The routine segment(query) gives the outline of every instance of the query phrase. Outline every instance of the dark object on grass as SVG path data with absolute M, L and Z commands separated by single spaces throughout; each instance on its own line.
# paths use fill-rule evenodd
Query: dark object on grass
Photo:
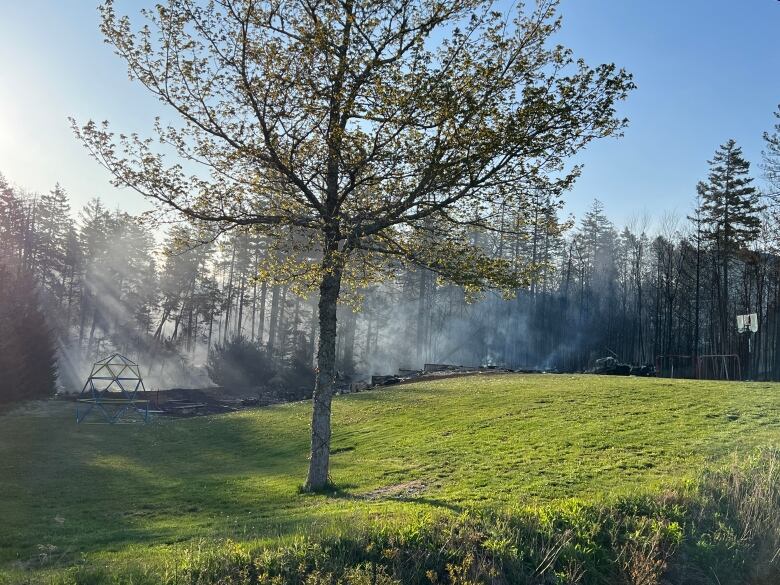
M 630 374 L 633 376 L 646 377 L 654 377 L 656 374 L 655 367 L 651 364 L 647 364 L 642 366 L 632 366 Z
M 456 370 L 460 367 L 448 364 L 441 364 L 425 363 L 423 369 L 424 373 L 447 371 L 452 370 Z
M 371 378 L 371 386 L 383 386 L 400 383 L 401 379 L 398 376 L 392 375 L 373 375 Z
M 611 375 L 626 376 L 630 375 L 644 377 L 652 377 L 656 375 L 654 365 L 648 364 L 641 366 L 632 365 L 620 362 L 615 357 L 609 356 L 596 360 L 593 373 L 601 375 Z
M 614 357 L 610 356 L 596 360 L 595 364 L 594 373 L 604 375 L 615 375 L 628 376 L 631 372 L 631 366 L 628 364 L 621 363 Z
M 164 410 L 167 414 L 175 416 L 186 416 L 201 413 L 206 413 L 207 404 L 203 402 L 191 402 L 184 400 L 172 400 L 164 405 Z

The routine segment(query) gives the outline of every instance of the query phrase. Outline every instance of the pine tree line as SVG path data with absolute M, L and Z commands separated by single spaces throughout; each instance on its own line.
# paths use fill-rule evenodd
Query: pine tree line
M 494 211 L 502 229 L 494 231 L 472 226 L 473 241 L 492 256 L 529 268 L 530 279 L 511 300 L 491 294 L 475 300 L 465 289 L 442 282 L 433 271 L 401 266 L 394 279 L 352 290 L 352 301 L 340 308 L 337 352 L 340 372 L 352 376 L 387 373 L 432 362 L 584 370 L 606 354 L 634 364 L 655 363 L 692 375 L 695 356 L 737 354 L 745 377 L 780 379 L 780 258 L 777 253 L 780 232 L 776 201 L 780 188 L 780 123 L 765 135 L 766 148 L 761 168 L 767 187 L 762 195 L 754 185 L 749 164 L 733 139 L 720 147 L 709 163 L 709 171 L 691 195 L 696 204 L 687 219 L 667 215 L 651 230 L 648 220 L 639 218 L 618 230 L 599 201 L 578 221 L 562 218 L 562 201 L 541 190 L 520 194 Z M 274 358 L 312 363 L 317 332 L 315 298 L 301 294 L 301 284 L 266 269 L 279 255 L 262 233 L 240 228 L 214 240 L 197 225 L 173 225 L 158 247 L 150 227 L 127 213 L 109 210 L 97 199 L 88 203 L 72 222 L 68 196 L 59 185 L 43 196 L 26 194 L 2 182 L 1 266 L 22 272 L 16 291 L 38 288 L 48 322 L 56 335 L 61 352 L 61 374 L 65 384 L 77 385 L 87 362 L 113 349 L 134 355 L 156 376 L 171 375 L 174 380 L 204 383 L 202 366 L 215 346 L 239 337 L 261 346 Z M 736 331 L 736 314 L 757 313 L 760 330 L 750 338 Z M 4 299 L 4 313 L 25 314 L 30 325 L 38 318 Z M 11 349 L 3 349 L 2 360 L 19 362 Z M 12 278 L 4 277 L 6 299 Z
M 31 218 L 4 179 L 0 175 L 0 405 L 27 399 L 47 397 L 54 393 L 56 386 L 56 361 L 55 346 L 51 328 L 43 312 L 35 280 L 28 257 L 29 250 L 25 248 L 25 235 L 29 233 Z

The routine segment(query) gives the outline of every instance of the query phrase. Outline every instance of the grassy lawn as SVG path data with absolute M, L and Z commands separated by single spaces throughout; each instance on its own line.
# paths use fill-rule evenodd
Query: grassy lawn
M 285 537 L 372 518 L 389 518 L 453 512 L 477 506 L 516 507 L 576 498 L 591 501 L 639 491 L 656 491 L 694 476 L 707 464 L 762 445 L 780 443 L 780 384 L 732 383 L 570 375 L 515 375 L 463 377 L 407 385 L 336 398 L 333 410 L 334 431 L 332 477 L 341 490 L 330 496 L 307 496 L 297 493 L 306 471 L 310 404 L 299 403 L 218 416 L 178 420 L 157 420 L 148 425 L 75 425 L 73 404 L 53 402 L 32 405 L 0 416 L 0 570 L 38 559 L 42 546 L 53 545 L 52 555 L 69 564 L 82 555 L 164 555 L 171 544 L 202 538 L 228 538 L 244 541 Z

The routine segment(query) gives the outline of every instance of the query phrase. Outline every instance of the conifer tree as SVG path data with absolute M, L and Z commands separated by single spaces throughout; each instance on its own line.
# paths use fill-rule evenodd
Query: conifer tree
M 37 206 L 37 256 L 36 260 L 41 277 L 41 284 L 53 293 L 56 299 L 61 302 L 63 298 L 63 278 L 66 270 L 65 261 L 68 251 L 68 233 L 71 225 L 70 218 L 70 205 L 67 194 L 60 185 L 56 184 L 53 190 L 41 196 Z
M 0 173 L 0 244 L 0 264 L 5 263 L 9 264 L 20 256 L 22 247 L 22 239 L 24 220 L 24 212 L 22 203 L 4 176 Z
M 714 255 L 716 284 L 715 288 L 720 324 L 720 344 L 722 353 L 728 352 L 730 305 L 730 275 L 731 263 L 735 255 L 758 237 L 761 227 L 760 213 L 764 209 L 750 173 L 750 163 L 743 157 L 742 149 L 731 139 L 718 148 L 712 160 L 708 161 L 710 168 L 707 180 L 699 183 L 697 189 L 701 202 L 700 212 L 705 238 L 710 242 Z
M 765 149 L 762 153 L 763 157 L 762 169 L 770 189 L 769 194 L 772 198 L 776 200 L 780 199 L 780 105 L 778 105 L 777 111 L 773 113 L 776 120 L 774 125 L 773 132 L 764 132 Z
M 38 296 L 34 280 L 27 270 L 15 273 L 6 266 L 0 263 L 0 373 L 0 404 L 48 397 L 56 390 L 56 352 L 50 328 L 47 323 Z

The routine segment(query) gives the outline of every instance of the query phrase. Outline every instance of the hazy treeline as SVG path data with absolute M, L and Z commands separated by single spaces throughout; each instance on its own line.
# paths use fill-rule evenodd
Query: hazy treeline
M 262 340 L 269 354 L 280 359 L 311 360 L 313 337 L 305 338 L 304 316 L 311 321 L 310 306 L 286 287 L 257 281 L 257 264 L 263 252 L 262 242 L 248 233 L 226 236 L 216 243 L 198 245 L 196 231 L 186 226 L 172 226 L 161 243 L 155 242 L 154 231 L 139 218 L 118 210 L 110 210 L 97 198 L 74 213 L 65 190 L 58 185 L 48 194 L 32 194 L 16 189 L 0 178 L 2 224 L 0 228 L 1 266 L 9 266 L 12 258 L 14 271 L 36 283 L 40 301 L 48 322 L 45 328 L 56 337 L 61 384 L 71 390 L 79 388 L 93 359 L 116 350 L 138 359 L 151 385 L 208 384 L 205 366 L 209 350 L 239 335 L 252 340 Z M 32 322 L 22 334 L 32 335 Z
M 634 364 L 657 363 L 667 372 L 673 364 L 678 375 L 694 375 L 696 357 L 728 354 L 738 358 L 703 358 L 708 376 L 737 376 L 736 363 L 739 359 L 742 377 L 780 379 L 780 327 L 780 259 L 777 254 L 780 232 L 775 203 L 780 188 L 778 127 L 765 135 L 766 147 L 760 169 L 765 188 L 760 192 L 739 147 L 731 140 L 718 148 L 691 196 L 688 215 L 667 213 L 657 218 L 637 217 L 621 228 L 614 225 L 598 200 L 578 222 L 561 222 L 558 203 L 538 194 L 525 196 L 516 210 L 500 210 L 502 223 L 515 224 L 517 233 L 506 230 L 483 240 L 495 255 L 537 266 L 530 283 L 510 301 L 494 296 L 470 306 L 456 288 L 438 286 L 426 271 L 413 274 L 400 286 L 403 311 L 396 314 L 380 296 L 371 296 L 369 306 L 377 307 L 361 316 L 364 349 L 383 345 L 371 337 L 372 325 L 383 306 L 388 319 L 402 330 L 395 340 L 405 364 L 432 361 L 578 370 L 592 367 L 595 359 L 610 355 Z M 737 332 L 736 315 L 757 313 L 759 328 L 755 335 Z
M 495 257 L 505 258 L 529 270 L 528 284 L 509 299 L 494 293 L 474 300 L 463 289 L 441 282 L 431 270 L 401 268 L 395 279 L 353 292 L 352 302 L 339 308 L 338 367 L 345 374 L 391 373 L 397 368 L 417 368 L 428 362 L 582 370 L 608 354 L 636 364 L 651 363 L 659 356 L 740 355 L 744 377 L 780 379 L 780 257 L 776 252 L 780 237 L 773 196 L 778 190 L 778 128 L 765 136 L 767 149 L 760 167 L 763 192 L 754 185 L 749 163 L 732 140 L 719 147 L 691 197 L 688 216 L 666 214 L 659 218 L 638 217 L 619 228 L 597 200 L 580 220 L 562 217 L 562 203 L 541 192 L 522 194 L 516 206 L 497 209 L 500 230 L 474 232 L 474 241 Z M 115 349 L 138 358 L 155 384 L 207 383 L 203 365 L 213 347 L 239 336 L 264 347 L 270 356 L 312 363 L 317 332 L 314 299 L 299 296 L 291 283 L 275 281 L 262 267 L 269 251 L 263 235 L 236 229 L 211 242 L 191 226 L 173 225 L 158 244 L 148 226 L 125 212 L 108 210 L 97 198 L 75 213 L 62 187 L 40 195 L 21 192 L 2 180 L 1 262 L 36 281 L 50 329 L 56 333 L 62 384 L 77 384 L 90 360 Z M 760 330 L 750 339 L 736 330 L 736 314 L 757 313 Z M 691 358 L 669 358 L 681 374 Z
M 13 402 L 27 398 L 42 398 L 54 392 L 56 378 L 56 360 L 54 339 L 42 309 L 35 280 L 24 264 L 22 250 L 14 246 L 8 246 L 22 211 L 11 191 L 0 176 L 0 404 Z

